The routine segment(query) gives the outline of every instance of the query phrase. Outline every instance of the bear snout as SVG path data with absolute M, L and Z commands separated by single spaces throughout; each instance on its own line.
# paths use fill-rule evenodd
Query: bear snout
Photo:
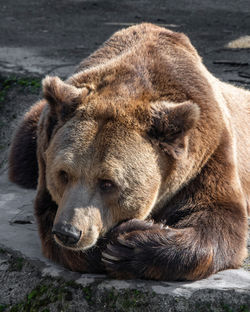
M 80 239 L 82 233 L 79 229 L 72 225 L 68 223 L 57 223 L 53 226 L 52 231 L 52 232 L 56 237 L 56 238 L 66 246 L 71 246 L 77 244 Z

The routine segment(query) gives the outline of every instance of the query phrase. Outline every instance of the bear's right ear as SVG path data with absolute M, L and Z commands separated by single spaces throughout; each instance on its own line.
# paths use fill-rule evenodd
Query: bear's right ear
M 82 100 L 90 91 L 86 88 L 76 88 L 75 86 L 68 84 L 64 82 L 58 77 L 52 77 L 48 76 L 42 80 L 43 88 L 43 92 L 44 98 L 49 102 L 51 112 L 56 115 L 60 120 L 65 121 L 70 117 L 77 107 L 82 101 Z
M 152 108 L 151 115 L 151 124 L 148 133 L 153 142 L 160 146 L 163 151 L 171 156 L 176 159 L 181 158 L 183 154 L 187 151 L 188 145 L 188 134 L 190 130 L 194 128 L 196 124 L 200 117 L 200 110 L 199 106 L 191 101 L 187 101 L 179 104 L 166 102 L 162 101 L 154 104 Z

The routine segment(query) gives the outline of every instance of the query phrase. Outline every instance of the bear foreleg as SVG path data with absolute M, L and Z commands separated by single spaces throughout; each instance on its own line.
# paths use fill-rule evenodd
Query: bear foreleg
M 200 233 L 195 228 L 191 227 L 180 229 L 171 228 L 160 224 L 151 223 L 134 219 L 124 223 L 116 228 L 114 235 L 103 254 L 103 261 L 105 264 L 107 272 L 113 277 L 122 279 L 125 278 L 136 278 L 160 280 L 195 280 L 204 278 L 217 271 L 214 262 L 216 255 L 215 253 L 216 247 L 211 244 L 217 244 L 217 242 L 210 242 Z

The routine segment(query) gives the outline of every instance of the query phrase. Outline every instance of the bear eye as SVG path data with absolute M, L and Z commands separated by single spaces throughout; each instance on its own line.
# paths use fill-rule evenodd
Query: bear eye
M 63 171 L 65 170 L 60 170 L 59 173 L 59 177 L 61 181 L 65 184 L 67 184 L 69 180 L 69 176 L 68 176 L 67 172 Z
M 107 193 L 112 191 L 113 189 L 114 191 L 115 185 L 112 181 L 104 179 L 102 180 L 100 180 L 99 183 L 99 187 L 101 191 Z

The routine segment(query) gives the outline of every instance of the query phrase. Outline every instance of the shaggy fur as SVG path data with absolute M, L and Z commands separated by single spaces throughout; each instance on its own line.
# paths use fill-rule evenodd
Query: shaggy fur
M 35 210 L 44 255 L 74 270 L 84 272 L 106 272 L 115 278 L 141 278 L 161 280 L 191 280 L 200 279 L 220 270 L 239 267 L 246 255 L 247 219 L 247 210 L 249 206 L 250 165 L 249 160 L 249 115 L 250 95 L 247 91 L 219 81 L 208 72 L 196 51 L 186 36 L 151 24 L 141 24 L 117 32 L 95 52 L 82 62 L 75 73 L 65 83 L 57 77 L 46 77 L 43 82 L 44 100 L 33 106 L 19 127 L 13 141 L 10 154 L 10 180 L 23 186 L 35 187 L 38 180 Z M 53 227 L 62 224 L 69 224 L 81 233 L 79 241 L 71 245 L 65 245 L 58 236 L 52 233 Z

